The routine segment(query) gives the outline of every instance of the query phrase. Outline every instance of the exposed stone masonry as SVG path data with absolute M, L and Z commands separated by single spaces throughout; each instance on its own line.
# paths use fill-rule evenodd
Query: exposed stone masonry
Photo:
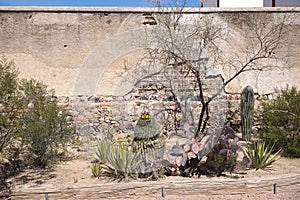
M 116 130 L 118 126 L 115 126 L 118 124 L 117 120 L 125 120 L 121 118 L 113 107 L 117 100 L 110 96 L 106 97 L 84 96 L 79 96 L 68 97 L 58 96 L 59 105 L 67 109 L 75 120 L 76 125 L 79 132 L 87 134 L 87 129 L 89 134 L 94 138 L 92 139 L 99 139 L 103 137 L 103 133 L 111 131 L 114 129 L 117 132 L 122 133 L 122 130 Z M 226 119 L 234 126 L 238 127 L 240 123 L 240 94 L 226 94 L 226 107 L 223 108 L 226 112 Z M 176 102 L 172 101 L 172 97 L 169 96 L 163 103 L 163 107 L 167 110 L 167 119 L 170 123 L 166 125 L 165 129 L 164 131 L 170 134 L 174 133 L 174 121 L 179 123 L 180 119 L 180 113 L 176 113 Z M 140 100 L 145 98 L 145 95 L 140 95 L 136 94 L 134 99 L 140 99 L 136 105 L 136 109 L 141 113 L 143 109 L 143 103 L 147 102 L 144 100 Z M 260 96 L 256 94 L 256 106 L 260 100 L 271 96 L 271 94 Z M 136 115 L 132 115 L 128 122 L 129 123 L 135 123 L 139 117 L 138 112 Z M 199 108 L 200 102 L 196 101 L 193 105 Z M 154 96 L 155 101 L 157 104 L 156 96 Z M 129 102 L 123 102 L 126 104 Z

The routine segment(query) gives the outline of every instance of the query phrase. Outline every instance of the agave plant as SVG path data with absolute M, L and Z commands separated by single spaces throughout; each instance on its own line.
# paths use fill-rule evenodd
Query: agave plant
M 282 151 L 282 149 L 281 149 L 274 154 L 271 154 L 273 150 L 274 146 L 274 145 L 271 146 L 266 144 L 264 141 L 254 141 L 253 143 L 253 147 L 248 147 L 245 152 L 246 155 L 250 161 L 253 168 L 256 168 L 256 170 L 261 169 L 263 169 L 275 162 L 276 160 L 280 155 Z
M 130 178 L 134 178 L 138 173 L 139 168 L 140 170 L 140 165 L 142 161 L 139 154 L 138 153 L 134 153 L 131 148 L 128 147 L 123 145 L 115 145 L 110 141 L 106 139 L 105 139 L 101 141 L 100 140 L 98 147 L 96 151 L 96 158 L 100 164 L 101 168 L 110 176 L 116 179 L 124 180 L 128 180 Z
M 99 163 L 95 163 L 92 168 L 92 173 L 94 177 L 98 177 L 99 178 L 101 174 L 101 167 Z

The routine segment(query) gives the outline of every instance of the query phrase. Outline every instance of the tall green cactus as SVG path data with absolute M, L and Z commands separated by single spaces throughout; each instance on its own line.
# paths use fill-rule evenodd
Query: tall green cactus
M 241 96 L 241 123 L 242 139 L 246 141 L 249 141 L 252 128 L 253 117 L 254 101 L 254 92 L 252 87 L 250 86 L 246 86 L 243 90 Z

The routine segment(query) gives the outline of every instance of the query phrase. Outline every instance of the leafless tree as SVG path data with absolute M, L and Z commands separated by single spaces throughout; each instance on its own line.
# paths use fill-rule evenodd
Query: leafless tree
M 205 132 L 210 118 L 211 117 L 209 107 L 210 103 L 220 95 L 233 80 L 237 79 L 240 75 L 250 71 L 262 71 L 284 66 L 279 62 L 283 63 L 288 56 L 288 51 L 284 52 L 282 47 L 285 41 L 288 29 L 289 19 L 286 14 L 252 13 L 214 14 L 202 12 L 197 12 L 200 10 L 186 9 L 183 7 L 175 7 L 171 8 L 161 8 L 155 16 L 157 23 L 157 27 L 150 30 L 151 34 L 148 34 L 152 42 L 155 41 L 155 48 L 150 49 L 147 59 L 155 60 L 155 62 L 165 66 L 165 69 L 170 69 L 178 71 L 184 77 L 192 77 L 194 81 L 193 89 L 197 94 L 200 104 L 199 106 L 200 110 L 197 120 L 194 136 L 195 138 L 200 134 Z M 210 94 L 206 94 L 205 85 L 205 79 L 208 75 L 207 70 L 220 70 L 219 74 L 223 79 L 223 85 L 216 91 Z M 229 75 L 222 74 L 224 69 L 233 72 Z M 174 5 L 179 5 L 177 1 L 173 1 Z M 160 0 L 158 5 L 162 5 Z M 186 1 L 184 1 L 183 6 L 185 5 Z

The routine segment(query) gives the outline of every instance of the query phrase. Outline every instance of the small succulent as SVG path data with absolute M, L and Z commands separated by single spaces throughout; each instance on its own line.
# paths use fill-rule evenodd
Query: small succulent
M 101 167 L 99 163 L 98 162 L 94 164 L 92 168 L 92 172 L 93 176 L 99 178 L 101 174 Z
M 135 177 L 140 169 L 140 165 L 142 161 L 139 154 L 132 151 L 132 149 L 124 145 L 114 145 L 110 140 L 104 139 L 98 143 L 98 147 L 96 151 L 96 156 L 97 160 L 100 164 L 101 170 L 107 174 L 111 177 L 117 179 L 123 179 L 127 180 L 130 178 L 135 178 Z M 97 175 L 97 166 L 94 166 Z
M 266 146 L 266 143 L 263 141 L 257 141 L 253 142 L 253 147 L 248 147 L 245 153 L 250 161 L 250 165 L 257 170 L 259 169 L 263 169 L 275 162 L 276 160 L 280 155 L 282 151 L 282 149 L 281 149 L 274 154 L 272 154 L 274 146 Z

